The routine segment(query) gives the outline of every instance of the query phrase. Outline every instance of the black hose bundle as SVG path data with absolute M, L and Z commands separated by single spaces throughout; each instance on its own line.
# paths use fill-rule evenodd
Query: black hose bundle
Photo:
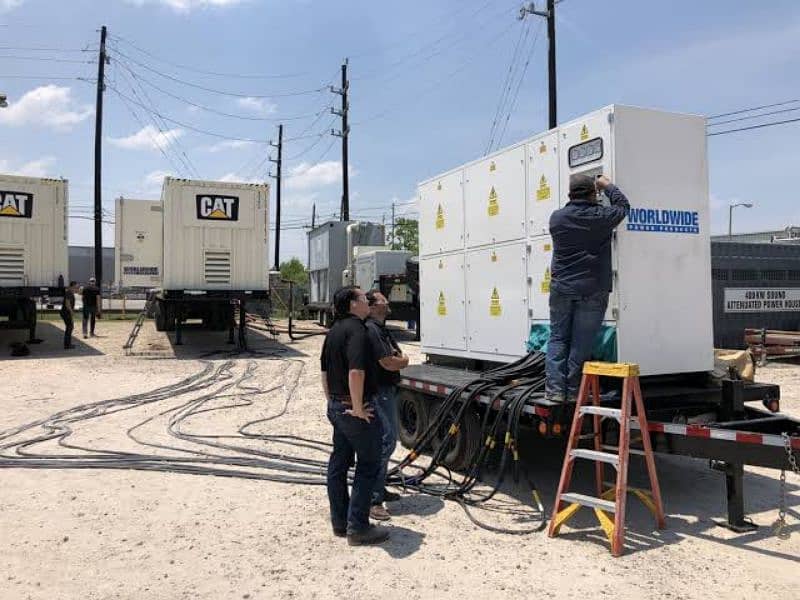
M 517 445 L 521 418 L 525 406 L 531 397 L 544 392 L 544 353 L 533 352 L 512 363 L 485 371 L 472 381 L 457 387 L 445 397 L 431 418 L 426 430 L 422 432 L 414 446 L 400 463 L 390 471 L 388 483 L 459 502 L 474 523 L 488 530 L 504 533 L 521 534 L 543 530 L 547 521 L 544 508 L 535 485 L 526 468 L 525 477 L 531 490 L 532 511 L 525 511 L 535 526 L 523 529 L 510 529 L 491 526 L 477 520 L 467 507 L 485 504 L 493 499 L 502 486 L 510 470 L 515 484 L 521 480 L 521 467 Z M 468 458 L 463 478 L 457 483 L 444 461 L 449 445 L 458 432 L 465 418 L 474 408 L 482 395 L 489 396 L 489 403 L 482 420 L 480 438 L 484 443 L 475 449 Z M 499 440 L 503 442 L 497 477 L 487 493 L 475 492 L 476 487 Z M 413 464 L 439 432 L 445 430 L 445 437 L 435 446 L 429 465 L 419 468 Z M 434 474 L 445 480 L 444 484 L 429 483 L 428 479 Z M 404 470 L 413 466 L 420 472 L 408 476 Z M 505 435 L 499 435 L 505 422 Z M 506 511 L 520 516 L 521 511 Z

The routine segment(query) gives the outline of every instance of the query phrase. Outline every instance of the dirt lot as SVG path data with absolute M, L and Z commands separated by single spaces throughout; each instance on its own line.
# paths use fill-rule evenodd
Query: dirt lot
M 748 513 L 762 527 L 754 534 L 736 535 L 713 524 L 726 513 L 724 480 L 704 462 L 665 456 L 658 463 L 667 515 L 667 530 L 655 533 L 645 508 L 630 501 L 628 553 L 613 560 L 590 512 L 578 516 L 563 536 L 552 540 L 540 533 L 520 537 L 490 533 L 472 525 L 458 504 L 413 495 L 391 505 L 393 537 L 384 547 L 351 548 L 330 533 L 325 487 L 246 478 L 267 472 L 300 478 L 306 475 L 239 465 L 240 478 L 129 469 L 3 469 L 0 502 L 0 599 L 212 598 L 396 598 L 483 597 L 502 591 L 512 597 L 584 598 L 596 594 L 619 598 L 789 598 L 797 596 L 800 549 L 799 478 L 788 473 L 790 539 L 783 542 L 772 535 L 770 524 L 776 519 L 779 490 L 778 472 L 748 467 L 745 481 Z M 138 394 L 175 383 L 203 370 L 209 360 L 214 370 L 233 360 L 219 379 L 200 390 L 165 391 L 159 401 L 101 415 L 75 425 L 67 442 L 101 455 L 103 450 L 126 451 L 135 463 L 145 454 L 169 456 L 186 471 L 209 468 L 202 463 L 180 460 L 195 443 L 167 435 L 171 419 L 187 405 L 219 408 L 230 402 L 239 406 L 220 411 L 198 411 L 178 425 L 178 432 L 217 437 L 204 439 L 325 461 L 325 451 L 311 442 L 299 449 L 271 436 L 295 435 L 323 441 L 330 437 L 316 368 L 321 337 L 286 345 L 252 334 L 252 345 L 263 353 L 249 356 L 226 354 L 225 335 L 188 330 L 184 346 L 176 348 L 148 322 L 136 347 L 143 355 L 126 357 L 120 349 L 132 323 L 100 322 L 98 339 L 78 340 L 76 351 L 60 351 L 60 323 L 41 323 L 43 342 L 26 358 L 10 359 L 6 348 L 15 335 L 0 331 L 0 432 L 82 404 Z M 558 442 L 533 440 L 523 452 L 550 509 L 562 456 Z M 800 417 L 800 366 L 775 365 L 760 371 L 757 378 L 782 384 L 783 409 Z M 51 455 L 79 453 L 50 441 L 27 450 Z M 644 481 L 642 465 L 634 459 L 631 475 L 633 483 Z M 253 420 L 248 439 L 233 437 L 242 425 Z M 508 498 L 527 496 L 524 486 L 505 490 Z M 589 469 L 578 471 L 575 479 L 589 486 Z M 216 455 L 229 459 L 241 453 L 216 449 Z M 419 361 L 418 346 L 408 342 L 407 351 Z M 153 449 L 152 444 L 171 445 L 171 449 Z

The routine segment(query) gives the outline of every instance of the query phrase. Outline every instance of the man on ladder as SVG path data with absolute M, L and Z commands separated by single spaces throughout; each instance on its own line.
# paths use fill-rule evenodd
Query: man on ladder
M 583 364 L 590 358 L 595 338 L 601 326 L 612 287 L 611 242 L 614 229 L 625 219 L 630 208 L 628 198 L 603 174 L 594 179 L 585 175 L 577 175 L 570 180 L 569 201 L 562 209 L 554 211 L 550 219 L 550 231 L 553 242 L 553 252 L 549 301 L 551 328 L 546 360 L 546 398 L 555 402 L 574 401 L 577 396 Z M 598 192 L 604 192 L 610 201 L 610 206 L 604 206 L 597 200 Z

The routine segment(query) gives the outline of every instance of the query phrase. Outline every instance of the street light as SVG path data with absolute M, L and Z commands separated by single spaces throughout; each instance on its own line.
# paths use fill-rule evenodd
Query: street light
M 752 208 L 754 204 L 748 203 L 734 203 L 729 205 L 729 220 L 728 235 L 729 239 L 732 239 L 732 220 L 733 212 L 734 208 L 739 207 Z

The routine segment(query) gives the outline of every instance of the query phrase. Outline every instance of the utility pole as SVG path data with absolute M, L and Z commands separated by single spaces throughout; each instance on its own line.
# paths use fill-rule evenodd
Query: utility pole
M 281 214 L 281 198 L 282 176 L 282 154 L 283 124 L 278 125 L 278 144 L 273 144 L 271 140 L 269 146 L 277 148 L 277 161 L 269 157 L 269 161 L 275 163 L 277 167 L 277 173 L 275 177 L 276 183 L 276 216 L 274 264 L 273 270 L 277 272 L 280 270 L 279 264 L 280 248 Z
M 332 135 L 342 138 L 342 166 L 343 188 L 340 212 L 340 220 L 345 221 L 349 221 L 349 184 L 348 161 L 348 138 L 349 134 L 348 117 L 349 108 L 348 97 L 349 82 L 347 78 L 347 73 L 348 59 L 345 60 L 341 67 L 341 88 L 329 87 L 332 93 L 342 95 L 341 111 L 331 108 L 331 113 L 342 118 L 341 131 L 331 130 Z
M 315 202 L 312 206 L 312 208 L 311 229 L 315 229 L 316 211 L 316 206 Z
M 557 90 L 556 67 L 556 44 L 555 21 L 555 8 L 556 0 L 547 0 L 547 9 L 544 11 L 536 11 L 534 1 L 520 7 L 519 19 L 522 20 L 526 18 L 527 14 L 531 14 L 542 17 L 547 18 L 547 27 L 549 47 L 548 48 L 548 84 L 549 106 L 549 128 L 552 129 L 556 127 L 558 123 L 557 118 Z
M 106 26 L 102 26 L 98 62 L 98 70 L 96 100 L 95 145 L 94 156 L 94 247 L 95 252 L 94 261 L 94 272 L 98 287 L 102 288 L 103 279 L 102 266 L 102 178 L 101 174 L 102 158 L 102 126 L 104 83 L 104 67 L 109 62 L 105 48 L 107 31 Z
M 395 246 L 395 200 L 392 200 L 392 205 L 391 228 L 391 244 L 390 246 L 392 250 L 396 249 Z

